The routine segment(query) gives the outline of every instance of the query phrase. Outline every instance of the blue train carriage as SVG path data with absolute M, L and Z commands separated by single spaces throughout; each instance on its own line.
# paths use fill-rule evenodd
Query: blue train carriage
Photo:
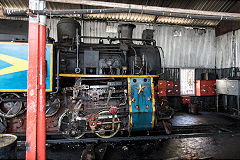
M 17 115 L 17 113 L 21 110 L 23 103 L 21 102 L 26 102 L 27 83 L 28 65 L 28 43 L 6 42 L 0 42 L 0 103 L 4 109 L 0 109 L 0 116 L 7 118 L 11 118 Z M 47 69 L 46 80 L 46 92 L 52 92 L 53 88 L 53 44 L 46 44 L 46 58 L 47 66 L 46 71 Z M 12 101 L 9 101 L 9 99 L 15 99 L 16 102 Z

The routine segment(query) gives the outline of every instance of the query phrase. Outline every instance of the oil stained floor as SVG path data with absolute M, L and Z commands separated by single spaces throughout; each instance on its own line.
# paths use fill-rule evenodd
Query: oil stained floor
M 171 159 L 240 159 L 240 136 L 227 136 L 219 137 L 206 137 L 192 138 L 176 139 L 160 140 L 149 143 L 144 142 L 130 143 L 126 143 L 108 144 L 103 160 L 125 160 L 127 159 L 132 160 L 144 159 L 148 160 Z M 172 122 L 174 126 L 187 126 L 191 125 L 208 124 L 228 124 L 240 121 L 220 114 L 211 113 L 207 112 L 203 112 L 198 115 L 191 115 L 184 113 L 177 113 Z M 67 144 L 61 145 L 51 145 L 47 147 L 47 159 L 62 160 L 78 160 L 81 158 L 81 154 L 84 147 L 84 145 L 78 144 Z M 23 160 L 24 156 L 24 148 L 18 148 L 18 158 Z M 100 148 L 98 151 L 100 153 L 104 151 Z

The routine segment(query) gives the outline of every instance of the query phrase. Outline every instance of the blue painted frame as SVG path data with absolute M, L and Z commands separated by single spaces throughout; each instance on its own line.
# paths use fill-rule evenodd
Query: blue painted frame
M 154 80 L 151 78 L 146 77 L 144 78 L 129 78 L 130 83 L 129 81 L 130 89 L 129 93 L 130 115 L 131 113 L 130 121 L 130 125 L 131 131 L 139 131 L 152 129 L 154 121 L 155 107 L 154 91 L 153 88 L 154 87 L 152 81 Z
M 21 70 L 23 71 L 19 71 L 6 74 L 0 75 L 0 92 L 26 92 L 27 90 L 27 75 L 28 71 L 26 70 Z M 26 43 L 6 42 L 0 42 L 0 54 L 15 58 L 20 60 L 21 61 L 28 61 L 28 44 Z M 46 54 L 47 68 L 46 87 L 46 91 L 52 91 L 53 71 L 53 45 L 51 44 L 47 44 L 46 47 Z M 13 65 L 8 63 L 2 59 L 0 59 L 0 71 L 4 69 L 6 70 L 9 69 Z M 21 64 L 19 67 L 21 68 Z

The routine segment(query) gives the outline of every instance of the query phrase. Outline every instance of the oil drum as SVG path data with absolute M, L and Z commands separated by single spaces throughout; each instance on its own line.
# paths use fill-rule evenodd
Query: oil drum
M 10 134 L 0 134 L 0 159 L 17 159 L 17 136 Z

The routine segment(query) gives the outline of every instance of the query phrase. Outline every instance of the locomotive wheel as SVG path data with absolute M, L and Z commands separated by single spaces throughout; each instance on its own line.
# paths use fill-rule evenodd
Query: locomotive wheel
M 60 99 L 54 96 L 52 96 L 48 98 L 46 104 L 46 110 L 45 114 L 46 112 L 46 117 L 50 117 L 56 114 L 58 111 L 60 107 Z
M 63 134 L 66 138 L 73 139 L 78 139 L 82 137 L 85 133 L 84 133 L 86 126 L 86 121 L 73 121 L 72 123 L 72 112 L 67 110 L 65 113 L 63 113 L 59 119 L 58 126 L 59 130 L 63 132 Z
M 11 102 L 0 102 L 0 116 L 4 117 L 5 118 L 12 118 L 18 115 L 18 114 L 21 110 L 23 105 L 22 102 L 18 101 L 11 101 L 13 102 L 9 101 Z M 20 96 L 18 94 L 14 93 L 4 93 L 0 95 L 0 99 L 6 99 L 4 98 L 9 99 L 20 98 Z
M 100 137 L 103 138 L 110 138 L 117 134 L 118 130 L 119 132 L 120 126 L 120 122 L 119 118 L 107 118 L 103 119 L 99 119 L 98 122 L 100 122 L 101 125 L 98 130 L 100 132 L 96 132 L 95 134 Z M 108 110 L 104 110 L 106 111 L 101 111 L 98 113 L 99 117 L 106 115 L 106 116 L 113 115 L 111 114 L 110 114 Z

